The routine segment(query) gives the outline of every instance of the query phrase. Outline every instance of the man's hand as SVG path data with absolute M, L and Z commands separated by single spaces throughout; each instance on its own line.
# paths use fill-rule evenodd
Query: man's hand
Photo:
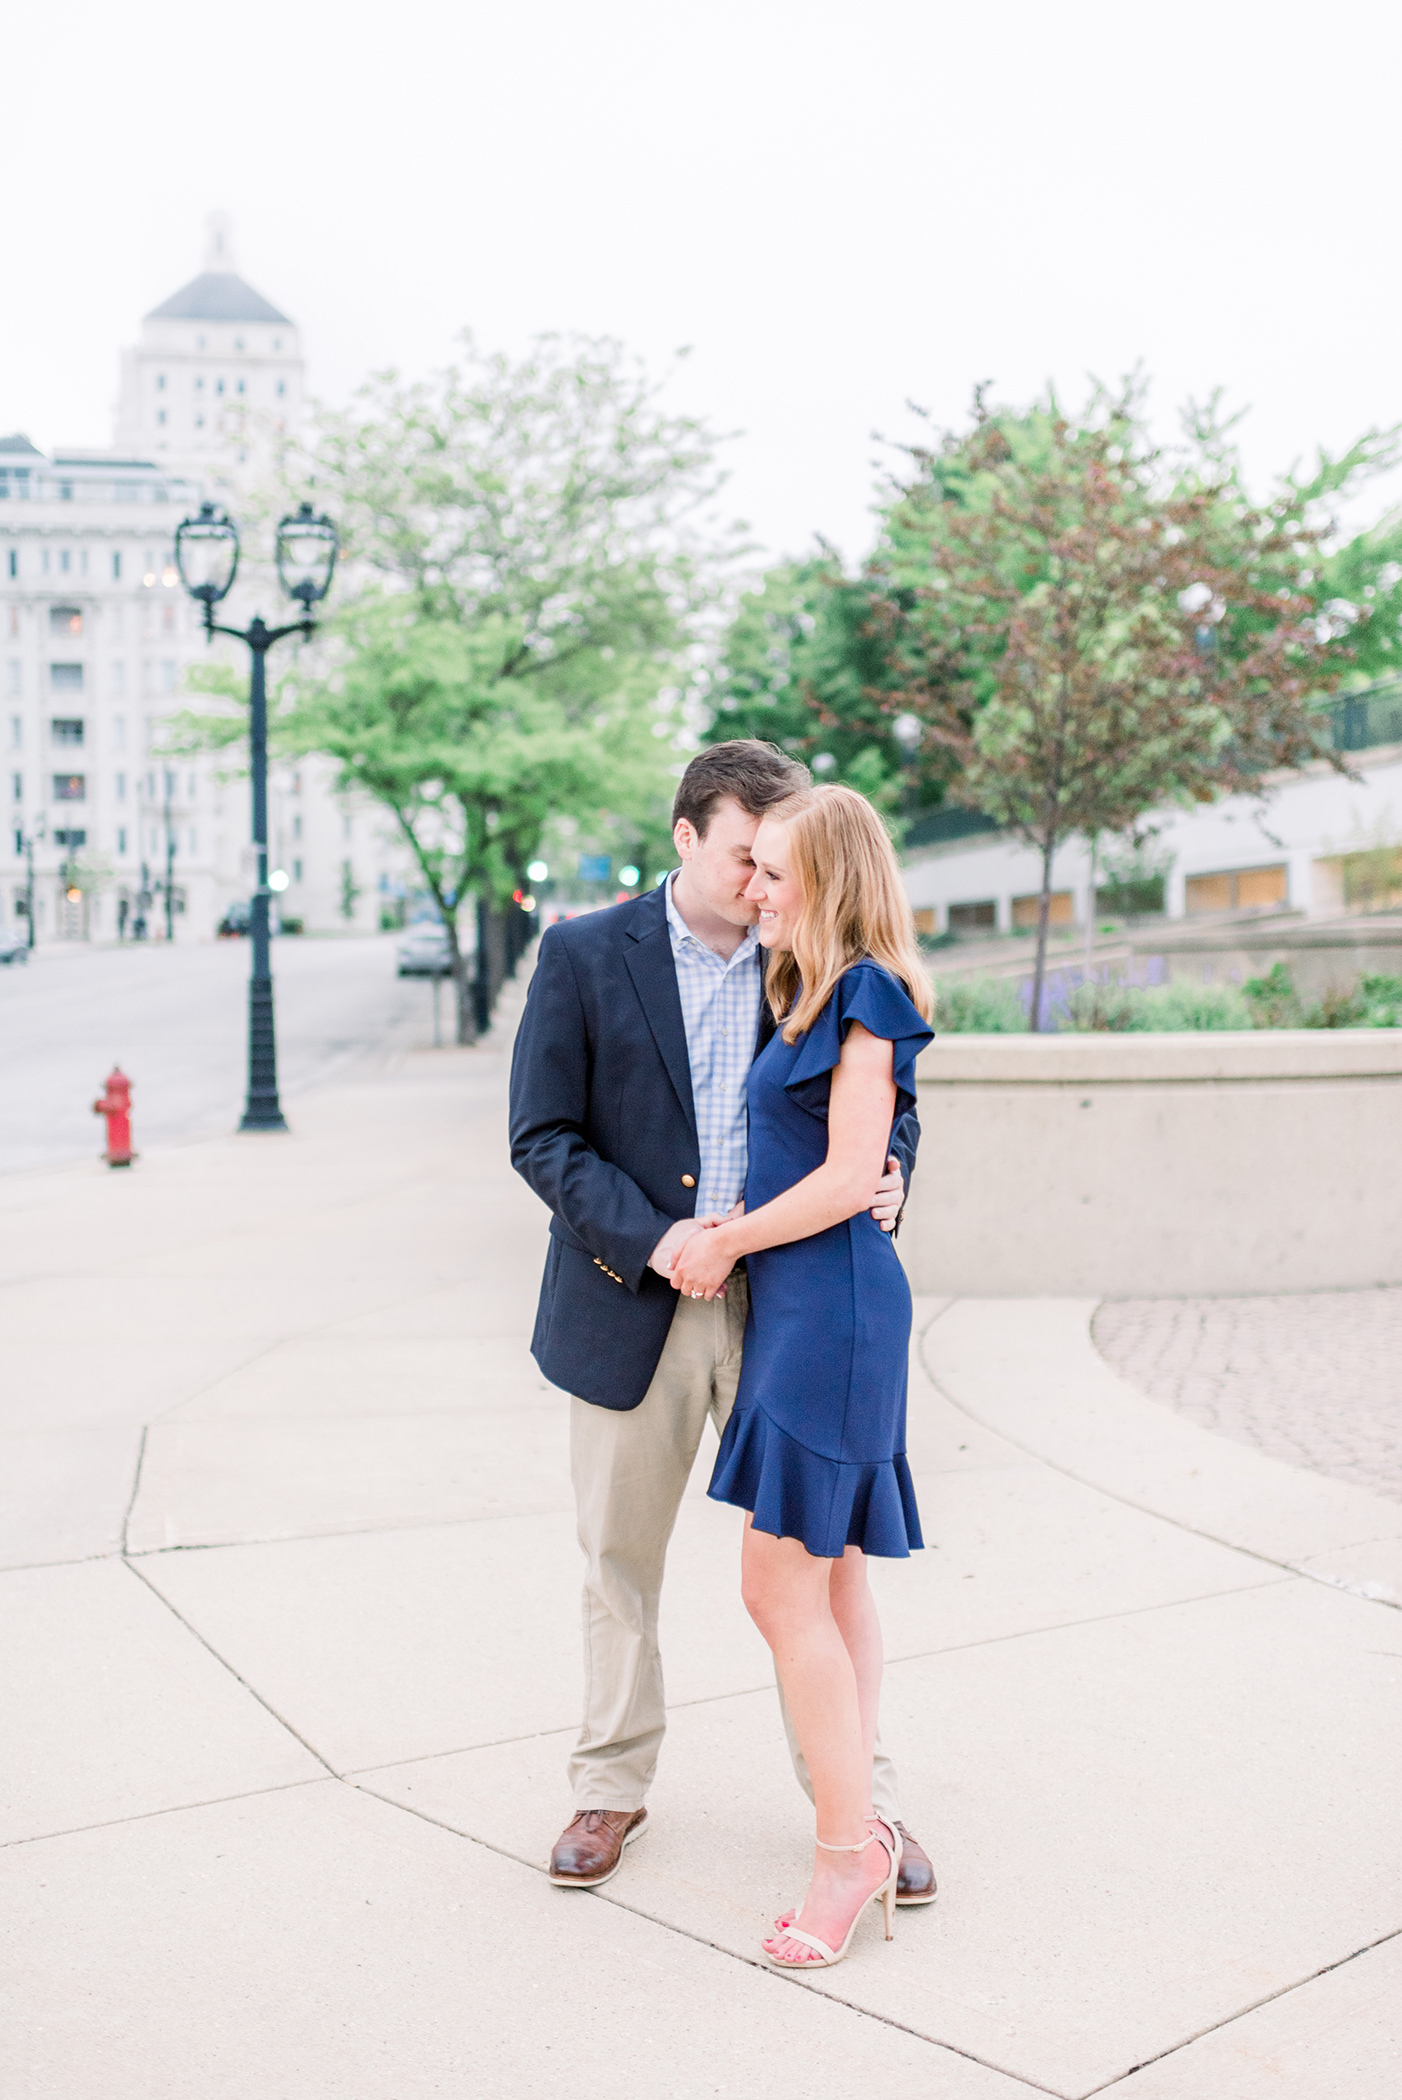
M 888 1171 L 877 1184 L 871 1214 L 884 1232 L 893 1232 L 905 1199 L 905 1186 L 899 1163 L 894 1154 L 888 1158 Z
M 704 1228 L 705 1220 L 693 1217 L 678 1219 L 670 1226 L 649 1257 L 648 1266 L 666 1280 L 671 1281 L 673 1266 L 682 1247 L 689 1238 Z
M 725 1296 L 725 1284 L 733 1265 L 733 1258 L 723 1251 L 721 1238 L 715 1230 L 708 1229 L 690 1239 L 675 1263 L 671 1278 L 673 1288 L 691 1298 L 711 1299 Z M 703 1221 L 706 1228 L 719 1228 L 726 1221 L 712 1215 Z

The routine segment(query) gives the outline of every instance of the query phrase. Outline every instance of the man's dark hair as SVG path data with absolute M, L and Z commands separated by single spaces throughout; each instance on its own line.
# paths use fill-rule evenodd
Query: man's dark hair
M 723 741 L 699 752 L 689 763 L 678 786 L 673 807 L 673 826 L 684 817 L 690 821 L 700 838 L 704 836 L 718 801 L 730 796 L 751 816 L 758 817 L 787 797 L 811 785 L 809 768 L 766 741 L 746 738 Z

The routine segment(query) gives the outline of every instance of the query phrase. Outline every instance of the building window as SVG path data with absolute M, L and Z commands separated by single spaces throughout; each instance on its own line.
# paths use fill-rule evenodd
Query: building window
M 215 389 L 217 394 L 222 395 L 225 390 L 225 382 L 222 376 L 216 380 Z
M 240 395 L 245 393 L 245 382 L 241 377 L 237 382 L 237 391 Z
M 296 813 L 292 821 L 292 835 L 295 840 L 300 841 L 302 836 L 302 814 Z
M 125 857 L 127 850 L 127 832 L 125 827 L 118 827 L 117 834 L 117 851 L 119 856 Z
M 13 748 L 21 748 L 23 741 L 23 725 L 22 718 L 18 716 L 11 716 L 11 744 Z M 12 690 L 18 690 L 18 680 L 14 679 Z M 11 665 L 12 673 L 20 668 L 16 665 Z
M 156 377 L 156 384 L 157 390 L 164 390 L 166 386 L 166 377 L 163 373 Z
M 285 380 L 279 379 L 277 383 L 276 391 L 278 396 L 284 396 L 286 392 Z
M 86 829 L 58 828 L 53 833 L 54 843 L 60 847 L 75 850 L 85 847 L 87 840 Z
M 1190 916 L 1231 910 L 1266 909 L 1285 905 L 1288 901 L 1288 868 L 1285 863 L 1190 877 L 1186 883 L 1185 909 Z
M 86 800 L 86 787 L 85 776 L 76 774 L 57 774 L 52 777 L 52 790 L 53 800 L 63 802 L 81 802 Z
M 950 904 L 947 915 L 948 927 L 951 932 L 973 932 L 997 929 L 997 909 L 995 900 Z
M 187 800 L 192 803 L 197 799 L 198 783 L 196 774 L 192 772 L 187 775 Z
M 187 849 L 189 856 L 193 858 L 197 855 L 197 832 L 195 827 L 191 826 L 188 830 L 188 844 Z
M 8 573 L 11 580 L 18 577 L 18 550 L 11 548 L 8 553 Z
M 71 571 L 71 551 L 67 548 L 60 550 L 59 563 L 60 571 L 65 574 Z
M 79 557 L 79 569 L 81 574 L 87 575 L 89 567 L 89 551 L 85 548 L 80 550 Z
M 166 410 L 163 408 L 157 411 L 157 423 L 161 426 L 165 425 L 167 419 Z
M 301 884 L 303 877 L 302 860 L 299 858 L 293 860 L 293 879 L 296 883 Z
M 1020 931 L 1034 930 L 1038 923 L 1040 900 L 1038 895 L 1025 895 L 1012 899 L 1012 924 L 1014 929 Z M 1074 903 L 1071 891 L 1056 891 L 1051 893 L 1049 900 L 1049 924 L 1056 927 L 1074 924 Z
M 12 775 L 12 801 L 20 804 L 23 800 L 23 774 L 15 771 Z
M 51 633 L 78 636 L 83 633 L 83 614 L 80 608 L 56 605 L 49 609 L 49 625 Z
M 51 740 L 55 745 L 68 746 L 82 746 L 85 741 L 85 722 L 79 718 L 57 718 L 51 720 Z
M 204 419 L 202 415 L 195 416 L 195 427 L 201 430 L 204 426 Z
M 120 802 L 125 801 L 126 797 L 126 773 L 118 771 L 114 777 L 115 799 Z
M 59 496 L 61 501 L 71 501 L 73 494 L 73 485 L 71 481 L 59 483 Z
M 125 697 L 125 663 L 121 660 L 115 660 L 110 667 L 111 691 L 114 697 Z
M 51 663 L 50 668 L 50 682 L 52 690 L 61 691 L 82 691 L 84 687 L 84 666 L 80 663 Z
M 113 551 L 111 562 L 111 573 L 114 581 L 120 581 L 122 574 L 122 556 L 120 551 Z

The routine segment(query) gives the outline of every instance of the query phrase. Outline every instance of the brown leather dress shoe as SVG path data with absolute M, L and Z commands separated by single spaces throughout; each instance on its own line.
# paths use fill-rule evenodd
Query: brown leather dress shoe
M 931 1860 L 901 1822 L 895 1825 L 902 1838 L 903 1846 L 897 1886 L 896 1903 L 901 1906 L 915 1907 L 933 1902 L 938 1892 Z
M 557 1886 L 594 1887 L 608 1881 L 620 1866 L 624 1846 L 642 1834 L 648 1813 L 644 1807 L 633 1811 L 582 1810 L 574 1816 L 555 1845 L 550 1862 L 549 1880 Z

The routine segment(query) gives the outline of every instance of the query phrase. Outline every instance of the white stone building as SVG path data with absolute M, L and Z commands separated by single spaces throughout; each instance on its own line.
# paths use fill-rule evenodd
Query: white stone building
M 1336 715 L 1357 779 L 1344 778 L 1325 762 L 1271 778 L 1265 799 L 1236 795 L 1188 811 L 1173 809 L 1157 814 L 1151 856 L 1161 869 L 1161 907 L 1167 920 L 1203 923 L 1246 915 L 1299 914 L 1314 921 L 1402 906 L 1402 698 L 1383 690 L 1337 704 Z M 1039 855 L 1018 840 L 990 828 L 968 813 L 952 809 L 912 826 L 904 855 L 906 884 L 922 934 L 984 938 L 1034 929 L 1041 873 Z M 1084 926 L 1090 906 L 1090 852 L 1079 837 L 1060 848 L 1053 862 L 1052 924 L 1062 927 Z M 1107 881 L 1102 862 L 1096 889 Z
M 180 586 L 174 563 L 174 529 L 209 494 L 239 513 L 239 498 L 303 411 L 303 364 L 296 326 L 232 270 L 225 225 L 213 221 L 206 270 L 144 318 L 140 345 L 124 353 L 115 449 L 42 452 L 24 436 L 0 437 L 0 658 L 5 824 L 0 840 L 0 925 L 23 924 L 32 862 L 35 937 L 118 939 L 144 918 L 150 938 L 165 937 L 167 870 L 175 938 L 210 938 L 229 905 L 248 896 L 253 876 L 247 780 L 211 760 L 162 757 L 168 719 L 191 704 L 185 670 L 211 655 L 196 608 Z M 336 796 L 331 765 L 318 759 L 271 772 L 269 817 L 271 865 L 287 875 L 281 911 L 311 932 L 374 931 L 384 902 L 404 890 L 405 856 L 381 812 L 359 798 Z M 276 584 L 243 574 L 227 607 L 239 625 L 256 610 L 279 617 Z M 269 660 L 272 674 L 296 644 L 289 641 Z M 241 676 L 248 656 L 234 648 Z

